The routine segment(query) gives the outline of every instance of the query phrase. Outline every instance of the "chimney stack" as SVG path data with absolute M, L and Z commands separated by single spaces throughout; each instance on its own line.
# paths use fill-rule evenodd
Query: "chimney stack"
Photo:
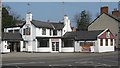
M 112 12 L 112 14 L 113 16 L 120 17 L 120 12 L 116 7 Z
M 50 21 L 51 20 L 46 21 L 49 23 Z
M 100 8 L 100 13 L 102 14 L 103 13 L 107 13 L 108 15 L 108 10 L 109 10 L 108 6 L 104 6 Z
M 32 13 L 30 12 L 29 11 L 26 15 L 26 23 L 28 23 L 29 24 L 32 20 Z
M 64 15 L 64 25 L 66 25 L 68 21 L 69 20 L 67 15 Z

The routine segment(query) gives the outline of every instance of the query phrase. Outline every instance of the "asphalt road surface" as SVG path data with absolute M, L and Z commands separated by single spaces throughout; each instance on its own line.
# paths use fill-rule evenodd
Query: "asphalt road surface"
M 120 65 L 119 62 L 120 61 L 119 58 L 119 52 L 116 51 L 116 52 L 99 53 L 28 53 L 22 52 L 12 53 L 4 54 L 0 55 L 2 56 L 2 65 L 5 66 L 15 66 L 16 68 L 20 68 L 20 66 L 46 66 L 50 67 L 59 66 L 68 66 L 70 67 L 75 66 L 79 66 L 77 67 L 81 66 L 85 67 L 88 66 L 87 68 L 90 66 L 98 67 L 103 66 L 106 68 L 106 67 L 110 67 L 113 68 L 114 66 L 116 67 L 114 68 L 118 68 L 116 66 L 118 66 Z

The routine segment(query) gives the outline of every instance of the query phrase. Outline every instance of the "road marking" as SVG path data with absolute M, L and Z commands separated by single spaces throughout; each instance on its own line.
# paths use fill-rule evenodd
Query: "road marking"
M 53 65 L 48 65 L 51 66 Z
M 73 65 L 69 65 L 67 66 L 71 66 Z
M 2 64 L 5 65 L 11 65 L 22 64 L 29 64 L 40 63 L 46 63 L 44 62 L 28 62 L 24 63 L 14 63 Z
M 78 63 L 80 62 L 76 62 L 74 63 Z
M 91 61 L 84 61 L 79 63 L 86 64 L 93 64 L 93 62 Z
M 68 65 L 66 64 L 51 64 L 49 65 L 47 66 L 66 66 Z M 69 65 L 67 66 L 72 66 L 73 65 Z
M 112 66 L 110 65 L 101 63 L 97 63 L 96 66 Z

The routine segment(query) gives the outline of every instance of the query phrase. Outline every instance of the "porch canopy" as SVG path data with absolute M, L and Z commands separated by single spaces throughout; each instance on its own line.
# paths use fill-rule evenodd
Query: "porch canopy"
M 73 39 L 77 41 L 92 41 L 97 40 L 97 36 L 102 32 L 104 31 L 102 30 L 97 30 L 95 31 L 83 31 L 69 32 L 65 33 L 65 35 L 61 38 L 66 39 Z
M 23 41 L 22 35 L 19 33 L 15 33 L 9 32 L 7 33 L 2 33 L 2 40 L 5 41 L 10 41 L 13 42 L 11 41 L 15 42 L 19 41 Z

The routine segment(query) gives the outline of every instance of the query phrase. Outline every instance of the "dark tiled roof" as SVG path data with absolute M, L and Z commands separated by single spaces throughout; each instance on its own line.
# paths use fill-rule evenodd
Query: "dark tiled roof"
M 31 22 L 34 26 L 41 28 L 45 28 L 56 29 L 62 29 L 64 26 L 64 24 L 59 22 L 60 23 L 57 23 L 53 22 L 55 23 L 51 22 L 47 22 L 34 20 Z
M 59 29 L 58 30 L 63 28 L 64 26 L 64 24 L 62 23 L 51 23 L 54 27 L 55 29 Z
M 34 20 L 30 22 L 32 23 L 32 24 L 37 27 L 42 28 L 48 28 L 53 29 L 53 26 L 49 23 L 41 21 Z
M 104 30 L 98 30 L 96 31 L 82 31 L 70 32 L 64 33 L 66 34 L 62 37 L 65 38 L 74 38 L 76 40 L 85 41 L 90 40 L 88 41 L 92 40 L 96 40 L 98 35 Z
M 20 28 L 24 26 L 25 25 L 25 21 L 21 21 L 20 24 L 16 25 L 5 26 L 4 28 L 9 28 L 16 27 L 20 27 Z
M 2 40 L 11 41 L 18 41 L 23 40 L 22 37 L 23 36 L 19 33 L 2 33 Z

